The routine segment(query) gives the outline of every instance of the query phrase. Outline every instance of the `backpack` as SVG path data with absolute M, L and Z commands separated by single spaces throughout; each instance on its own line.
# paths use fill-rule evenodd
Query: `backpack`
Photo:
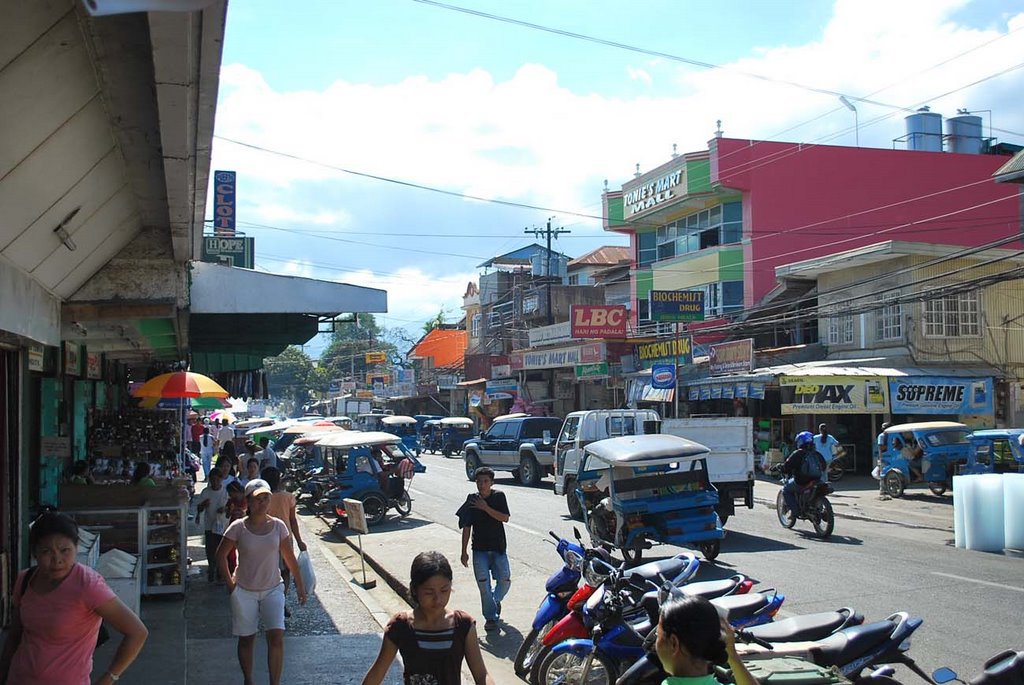
M 804 458 L 799 468 L 799 477 L 805 482 L 820 480 L 824 474 L 826 466 L 824 458 L 818 451 L 813 451 L 804 455 Z

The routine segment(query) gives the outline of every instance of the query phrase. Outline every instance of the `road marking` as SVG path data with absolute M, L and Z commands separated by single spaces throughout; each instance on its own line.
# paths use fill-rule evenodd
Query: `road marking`
M 1001 589 L 1005 589 L 1024 593 L 1024 588 L 998 583 L 980 580 L 962 576 L 940 572 L 931 572 L 931 574 L 944 577 L 973 583 Z

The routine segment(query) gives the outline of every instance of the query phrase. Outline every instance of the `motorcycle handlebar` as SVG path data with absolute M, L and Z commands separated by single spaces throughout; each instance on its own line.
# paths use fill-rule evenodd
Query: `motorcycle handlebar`
M 737 638 L 746 643 L 752 643 L 762 647 L 768 650 L 774 650 L 774 645 L 743 630 L 736 630 L 735 634 Z
M 549 535 L 557 542 L 561 542 L 561 539 L 557 534 L 552 531 L 549 531 Z

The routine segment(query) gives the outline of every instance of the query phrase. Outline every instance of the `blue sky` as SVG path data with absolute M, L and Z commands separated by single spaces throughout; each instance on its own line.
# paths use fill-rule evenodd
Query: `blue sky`
M 239 176 L 239 229 L 256 237 L 257 268 L 388 289 L 389 313 L 382 322 L 415 330 L 444 306 L 454 321 L 462 292 L 481 261 L 532 241 L 522 229 L 543 224 L 549 216 L 574 231 L 555 246 L 573 256 L 623 239 L 567 212 L 599 213 L 603 180 L 618 189 L 639 163 L 643 171 L 668 160 L 673 142 L 683 151 L 704 149 L 719 118 L 727 136 L 853 145 L 852 117 L 833 97 L 743 76 L 742 71 L 861 97 L 882 89 L 873 99 L 905 107 L 925 103 L 950 116 L 956 108 L 993 109 L 993 124 L 1007 132 L 1024 132 L 1019 93 L 1024 91 L 1024 70 L 1018 69 L 970 88 L 959 88 L 1019 63 L 1024 54 L 1024 0 L 883 0 L 705 2 L 697 1 L 454 1 L 450 4 L 723 66 L 712 70 L 406 0 L 271 2 L 267 0 L 233 0 L 229 6 L 214 149 L 214 169 L 235 169 Z M 903 132 L 900 109 L 859 104 L 861 145 L 887 147 Z M 342 173 L 338 167 L 462 193 L 553 208 L 548 212 L 471 201 Z M 296 156 L 298 161 L 223 141 L 223 137 Z M 997 132 L 1002 139 L 1024 144 L 1024 136 Z

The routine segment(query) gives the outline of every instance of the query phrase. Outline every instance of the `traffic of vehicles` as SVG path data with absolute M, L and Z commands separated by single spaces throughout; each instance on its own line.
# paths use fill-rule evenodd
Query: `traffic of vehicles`
M 297 438 L 283 458 L 287 483 L 313 511 L 344 524 L 344 498 L 361 499 L 369 526 L 379 526 L 393 509 L 402 518 L 412 512 L 411 478 L 428 470 L 423 455 L 461 456 L 469 479 L 480 465 L 509 473 L 523 486 L 536 486 L 548 474 L 554 475 L 553 495 L 565 498 L 568 515 L 582 522 L 573 541 L 551 533 L 562 564 L 546 582 L 537 611 L 514 657 L 515 672 L 530 684 L 660 684 L 665 677 L 653 645 L 660 604 L 675 596 L 701 596 L 711 600 L 734 627 L 741 655 L 758 677 L 834 683 L 853 681 L 895 683 L 893 665 L 901 665 L 932 685 L 953 682 L 956 676 L 944 668 L 929 676 L 910 656 L 911 638 L 924 621 L 902 610 L 871 622 L 851 607 L 775 620 L 786 599 L 780 589 L 762 588 L 740 571 L 725 579 L 701 580 L 701 560 L 689 551 L 642 564 L 644 554 L 660 543 L 692 548 L 710 562 L 718 556 L 726 520 L 753 504 L 754 470 L 753 432 L 749 418 L 711 417 L 663 420 L 654 410 L 605 409 L 573 412 L 565 420 L 516 414 L 498 417 L 487 430 L 474 435 L 472 420 L 464 417 L 393 417 L 379 413 L 356 416 L 355 426 L 378 426 L 384 430 L 308 433 Z M 950 421 L 895 425 L 886 430 L 880 462 L 883 487 L 895 496 L 916 481 L 924 482 L 935 495 L 944 494 L 954 473 L 1024 472 L 1023 430 L 971 430 Z M 807 520 L 818 537 L 827 538 L 836 527 L 828 483 L 813 482 L 800 489 L 796 513 L 777 505 L 779 524 L 787 529 Z M 994 655 L 972 683 L 1024 684 L 1024 651 Z

